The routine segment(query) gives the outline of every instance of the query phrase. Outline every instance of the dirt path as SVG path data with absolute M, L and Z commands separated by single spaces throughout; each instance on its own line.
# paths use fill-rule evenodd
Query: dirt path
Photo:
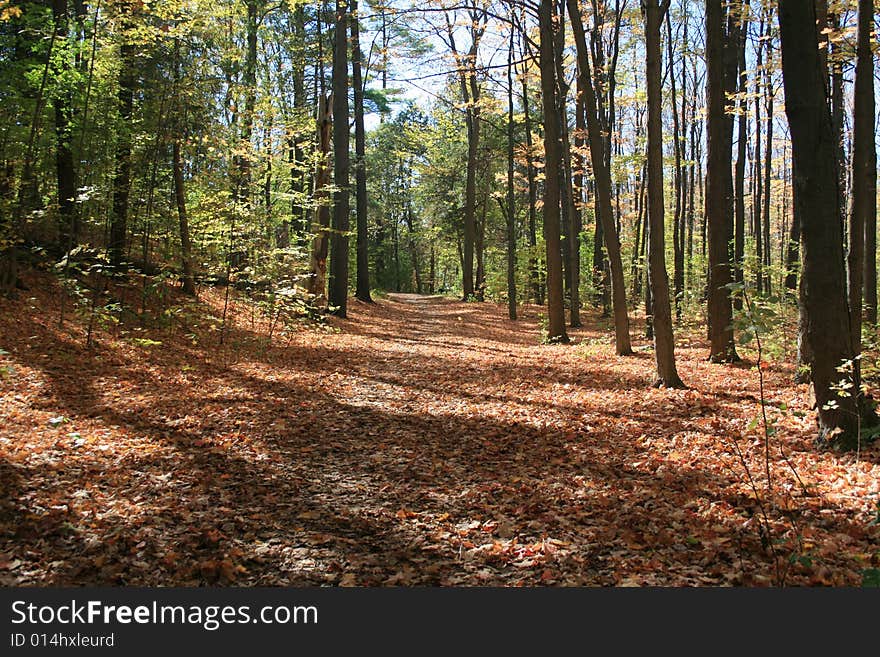
M 259 321 L 251 327 L 241 306 L 232 310 L 241 318 L 222 349 L 203 325 L 102 337 L 98 355 L 85 353 L 79 334 L 58 330 L 51 293 L 32 301 L 42 312 L 0 306 L 1 365 L 15 370 L 0 383 L 0 478 L 6 491 L 0 510 L 0 583 L 10 584 L 477 585 L 766 584 L 779 574 L 761 544 L 760 510 L 734 447 L 740 448 L 761 491 L 763 445 L 750 421 L 758 412 L 755 371 L 707 364 L 703 345 L 679 341 L 680 370 L 691 391 L 652 390 L 652 355 L 643 341 L 637 357 L 614 357 L 607 326 L 574 331 L 575 346 L 539 345 L 538 308 L 525 308 L 523 321 L 509 322 L 500 306 L 396 294 L 373 305 L 352 302 L 349 320 L 332 320 L 333 331 L 297 331 L 268 346 Z M 786 562 L 794 550 L 796 564 L 784 574 L 789 583 L 859 584 L 863 568 L 877 567 L 878 529 L 869 525 L 880 479 L 876 447 L 855 458 L 814 452 L 811 442 L 813 418 L 778 413 L 779 437 L 772 450 L 775 488 L 770 529 Z M 790 371 L 768 371 L 770 401 L 804 412 L 803 390 L 788 385 Z M 778 448 L 789 454 L 811 494 L 802 496 Z

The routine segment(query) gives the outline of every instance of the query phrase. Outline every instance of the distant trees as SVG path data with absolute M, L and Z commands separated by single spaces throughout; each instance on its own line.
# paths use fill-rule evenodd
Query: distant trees
M 467 17 L 468 50 L 460 51 L 456 41 L 457 19 L 456 10 L 444 11 L 447 44 L 454 58 L 462 101 L 465 105 L 468 150 L 467 151 L 465 196 L 463 212 L 463 243 L 462 296 L 466 300 L 478 294 L 482 296 L 481 281 L 474 279 L 474 253 L 477 239 L 476 196 L 477 157 L 481 131 L 481 91 L 478 69 L 480 44 L 486 30 L 488 15 L 488 3 L 484 0 L 469 0 L 464 4 L 463 11 Z
M 230 284 L 261 300 L 270 314 L 288 300 L 310 317 L 331 310 L 345 316 L 349 289 L 366 302 L 376 290 L 439 292 L 468 300 L 506 302 L 508 318 L 522 318 L 524 300 L 546 307 L 546 340 L 565 342 L 588 304 L 613 317 L 616 354 L 632 352 L 630 321 L 642 322 L 654 343 L 658 386 L 681 386 L 675 362 L 675 330 L 698 319 L 706 324 L 710 359 L 721 364 L 738 359 L 734 317 L 749 310 L 730 298 L 734 281 L 758 305 L 777 304 L 778 316 L 791 322 L 791 299 L 800 295 L 800 375 L 821 389 L 823 433 L 850 432 L 851 404 L 867 419 L 867 402 L 840 396 L 841 373 L 858 382 L 862 333 L 877 324 L 875 121 L 871 0 L 767 3 L 753 0 L 575 0 L 523 3 L 480 0 L 452 3 L 215 1 L 93 3 L 54 0 L 7 4 L 0 19 L 0 281 L 7 293 L 21 283 L 17 264 L 43 252 L 70 267 L 65 251 L 94 253 L 102 273 L 114 270 L 119 280 L 161 269 L 191 295 L 207 284 Z M 810 36 L 792 40 L 792 20 Z M 785 74 L 779 66 L 780 40 L 787 50 Z M 798 55 L 815 36 L 817 53 Z

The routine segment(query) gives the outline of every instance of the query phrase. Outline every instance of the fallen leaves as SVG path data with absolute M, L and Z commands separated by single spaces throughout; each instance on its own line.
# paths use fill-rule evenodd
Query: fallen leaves
M 790 385 L 790 371 L 762 361 L 777 431 L 771 446 L 773 495 L 766 494 L 756 375 L 752 369 L 709 364 L 697 335 L 678 350 L 680 374 L 693 388 L 681 391 L 650 388 L 653 362 L 642 343 L 631 358 L 616 357 L 609 339 L 592 327 L 573 333 L 582 347 L 540 346 L 536 308 L 524 308 L 522 322 L 507 322 L 500 306 L 442 301 L 408 303 L 406 298 L 353 305 L 349 321 L 331 320 L 338 331 L 292 333 L 286 346 L 268 344 L 265 325 L 245 321 L 231 327 L 221 348 L 215 331 L 144 329 L 136 340 L 100 335 L 101 350 L 84 351 L 81 325 L 70 323 L 59 330 L 50 279 L 34 281 L 37 312 L 0 300 L 0 368 L 9 373 L 0 382 L 0 585 L 338 585 L 342 586 L 479 585 L 768 585 L 775 578 L 760 528 L 761 504 L 766 504 L 775 545 L 792 560 L 787 582 L 806 585 L 859 585 L 862 571 L 880 566 L 876 512 L 880 483 L 876 445 L 854 457 L 814 451 L 814 417 L 804 401 L 806 388 Z M 210 290 L 190 313 L 208 328 L 223 299 Z M 757 498 L 734 448 L 739 448 L 757 484 Z M 810 492 L 805 497 L 789 466 L 793 464 Z

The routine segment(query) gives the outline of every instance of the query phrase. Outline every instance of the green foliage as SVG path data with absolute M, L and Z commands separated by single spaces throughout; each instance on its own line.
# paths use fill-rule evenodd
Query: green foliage
M 861 586 L 868 588 L 876 588 L 880 587 L 880 569 L 874 568 L 871 568 L 862 570 L 862 579 Z
M 741 346 L 749 345 L 759 336 L 763 337 L 773 334 L 779 323 L 779 316 L 776 309 L 780 301 L 773 297 L 751 298 L 743 302 L 740 308 L 734 311 L 733 322 L 733 327 L 737 334 L 737 341 Z M 745 287 L 743 283 L 734 282 L 724 286 L 731 291 L 731 297 L 735 299 L 744 299 Z
M 322 320 L 323 314 L 312 296 L 308 295 L 305 290 L 295 285 L 290 285 L 284 287 L 274 288 L 263 295 L 257 305 L 270 322 L 268 338 L 270 342 L 277 331 L 280 337 L 299 328 L 304 324 Z
M 544 311 L 538 314 L 539 339 L 540 344 L 550 344 L 549 331 L 549 319 Z

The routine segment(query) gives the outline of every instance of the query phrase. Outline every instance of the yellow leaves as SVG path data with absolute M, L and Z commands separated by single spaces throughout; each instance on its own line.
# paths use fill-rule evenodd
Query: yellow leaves
M 16 6 L 9 6 L 9 0 L 0 0 L 0 22 L 6 22 L 14 18 L 18 18 L 23 14 L 20 8 Z

